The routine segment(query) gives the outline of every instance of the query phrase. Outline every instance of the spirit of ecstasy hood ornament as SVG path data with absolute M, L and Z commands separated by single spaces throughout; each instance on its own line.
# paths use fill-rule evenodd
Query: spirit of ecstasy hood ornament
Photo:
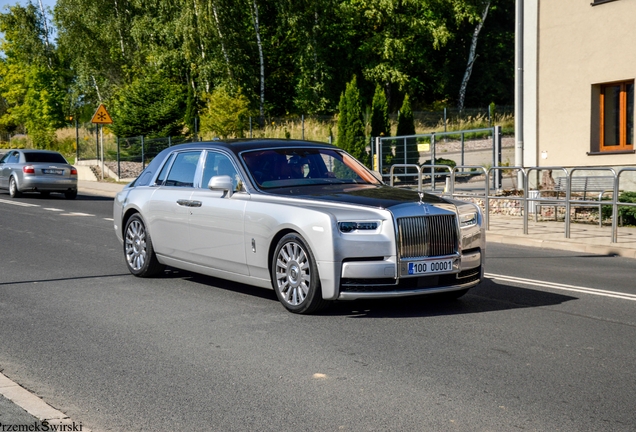
M 428 203 L 425 203 L 423 200 L 425 194 L 423 193 L 425 192 L 418 192 L 419 200 L 418 205 L 422 206 L 422 208 L 424 212 L 424 214 L 429 214 Z

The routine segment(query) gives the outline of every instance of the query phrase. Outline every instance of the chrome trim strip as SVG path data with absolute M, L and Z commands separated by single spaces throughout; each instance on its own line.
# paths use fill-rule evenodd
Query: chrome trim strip
M 478 280 L 467 283 L 441 287 L 426 288 L 393 292 L 394 291 L 382 292 L 371 292 L 367 293 L 361 292 L 341 292 L 337 300 L 375 299 L 386 298 L 396 298 L 420 295 L 434 294 L 439 293 L 457 291 L 474 287 L 479 284 L 482 280 Z

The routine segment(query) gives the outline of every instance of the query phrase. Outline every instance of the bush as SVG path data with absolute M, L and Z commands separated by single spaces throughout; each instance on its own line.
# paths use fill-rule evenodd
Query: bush
M 435 161 L 434 165 L 445 165 L 449 166 L 453 169 L 456 165 L 456 162 L 452 160 L 448 159 L 440 158 L 436 158 Z M 435 171 L 437 173 L 449 173 L 447 172 L 449 171 L 444 168 L 436 168 Z M 433 165 L 432 161 L 433 160 L 429 159 L 425 161 L 423 165 Z
M 623 225 L 636 225 L 636 207 L 630 206 L 619 206 L 618 211 L 619 219 Z M 619 202 L 630 203 L 636 204 L 636 192 L 625 191 L 627 192 L 622 192 L 619 196 Z M 612 217 L 612 206 L 602 206 L 602 217 L 605 219 Z M 604 200 L 609 200 L 611 199 L 606 197 Z

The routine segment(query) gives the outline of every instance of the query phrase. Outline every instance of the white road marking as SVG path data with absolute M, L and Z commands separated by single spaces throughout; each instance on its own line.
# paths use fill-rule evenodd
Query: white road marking
M 43 208 L 43 210 L 58 212 L 62 212 L 66 210 L 55 208 Z
M 89 217 L 93 217 L 96 215 L 84 213 L 78 212 L 71 212 L 69 213 L 64 213 L 60 215 L 63 216 L 72 216 Z
M 110 221 L 114 221 L 114 219 L 112 218 L 103 218 L 103 220 Z
M 24 202 L 8 200 L 0 199 L 0 202 L 3 203 L 19 206 L 28 207 L 40 207 L 39 205 L 35 204 L 28 203 Z
M 498 280 L 540 287 L 543 287 L 566 291 L 583 293 L 605 297 L 615 298 L 627 300 L 636 301 L 636 295 L 634 294 L 625 293 L 603 290 L 571 285 L 535 280 L 495 274 L 485 273 L 485 277 Z

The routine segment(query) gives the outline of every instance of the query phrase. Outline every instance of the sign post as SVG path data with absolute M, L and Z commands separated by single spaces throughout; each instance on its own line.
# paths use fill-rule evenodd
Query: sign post
M 91 122 L 100 126 L 100 135 L 101 151 L 101 155 L 96 155 L 101 161 L 101 179 L 104 180 L 104 157 L 103 134 L 103 124 L 111 124 L 114 122 L 103 104 L 100 104 L 97 110 L 93 116 Z

